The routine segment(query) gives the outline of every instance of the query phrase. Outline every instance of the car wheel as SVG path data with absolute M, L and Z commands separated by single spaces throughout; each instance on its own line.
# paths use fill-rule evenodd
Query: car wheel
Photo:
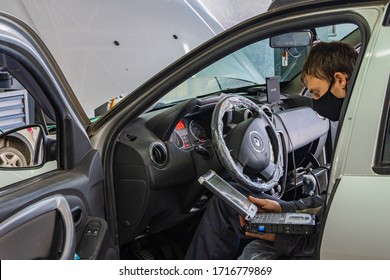
M 0 166 L 3 167 L 23 167 L 27 166 L 27 162 L 26 159 L 22 153 L 16 149 L 12 147 L 2 147 L 4 148 L 0 148 Z

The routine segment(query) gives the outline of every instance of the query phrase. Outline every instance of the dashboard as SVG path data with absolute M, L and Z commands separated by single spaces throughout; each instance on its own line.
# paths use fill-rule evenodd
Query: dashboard
M 220 173 L 225 171 L 215 151 L 211 137 L 211 123 L 213 111 L 217 102 L 224 96 L 212 96 L 203 98 L 184 101 L 173 106 L 145 113 L 124 127 L 115 144 L 113 176 L 114 180 L 114 189 L 117 203 L 118 229 L 120 238 L 119 243 L 123 245 L 136 236 L 158 232 L 178 224 L 205 208 L 207 202 L 204 198 L 205 189 L 199 186 L 198 178 L 210 169 Z M 300 99 L 283 100 L 281 105 L 274 105 L 269 113 L 274 114 L 276 128 L 282 132 L 293 145 L 287 145 L 287 152 L 294 148 L 296 162 L 301 162 L 305 153 L 297 149 L 306 149 L 312 142 L 320 143 L 312 154 L 322 151 L 319 138 L 326 139 L 328 127 L 328 122 L 320 117 L 311 109 L 307 106 L 298 106 Z M 251 115 L 246 108 L 235 110 L 227 113 L 223 120 L 224 124 L 224 133 L 234 128 L 234 125 L 246 120 Z M 259 99 L 258 105 L 264 105 Z

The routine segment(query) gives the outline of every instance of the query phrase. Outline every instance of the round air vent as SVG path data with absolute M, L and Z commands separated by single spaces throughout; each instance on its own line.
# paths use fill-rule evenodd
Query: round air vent
M 168 159 L 168 156 L 166 148 L 162 143 L 156 142 L 154 143 L 152 143 L 150 147 L 150 154 L 152 162 L 158 166 L 162 166 L 165 165 Z

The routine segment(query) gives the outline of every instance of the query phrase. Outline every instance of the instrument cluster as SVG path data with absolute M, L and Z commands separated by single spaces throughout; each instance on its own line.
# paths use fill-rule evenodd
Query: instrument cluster
M 210 140 L 210 131 L 209 127 L 199 120 L 195 119 L 183 119 L 178 122 L 171 136 L 170 140 L 178 147 L 182 149 L 189 149 L 193 147 L 206 142 Z

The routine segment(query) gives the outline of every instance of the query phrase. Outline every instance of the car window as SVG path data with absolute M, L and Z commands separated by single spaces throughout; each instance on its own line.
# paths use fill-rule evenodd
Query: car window
M 159 105 L 173 103 L 183 100 L 213 93 L 226 91 L 238 88 L 262 85 L 266 84 L 266 77 L 278 76 L 281 83 L 287 83 L 299 75 L 305 60 L 310 50 L 310 46 L 301 46 L 285 48 L 274 48 L 270 46 L 270 39 L 266 38 L 242 48 L 217 61 L 194 75 L 174 89 L 161 99 Z M 353 24 L 337 24 L 339 25 L 326 26 L 315 28 L 310 30 L 313 35 L 313 41 L 334 41 L 342 39 L 358 28 Z
M 339 24 L 337 25 L 328 26 L 324 27 L 316 28 L 317 35 L 319 40 L 327 42 L 333 41 L 337 41 L 341 40 L 351 33 L 358 28 L 357 27 L 357 26 L 353 24 Z
M 381 135 L 379 135 L 378 140 L 376 159 L 375 166 L 373 167 L 374 171 L 380 174 L 390 174 L 390 116 L 390 109 L 389 105 L 390 97 L 390 79 L 387 90 L 386 99 L 384 103 L 382 123 L 381 124 Z
M 387 126 L 385 137 L 384 148 L 383 155 L 381 163 L 382 166 L 390 166 L 390 121 Z
M 21 84 L 30 82 L 19 80 L 8 71 L 6 62 L 0 66 L 0 178 L 0 188 L 8 185 L 37 175 L 57 168 L 57 161 L 49 158 L 46 152 L 43 139 L 53 142 L 56 140 L 56 127 L 55 117 L 51 109 L 45 105 L 45 111 L 41 109 L 40 104 L 34 99 L 32 94 Z
M 281 76 L 280 82 L 286 82 L 290 80 L 298 74 L 309 50 L 309 47 L 301 47 L 285 49 L 275 49 L 270 47 L 270 40 L 268 38 L 247 46 L 235 52 L 212 64 L 196 74 L 166 95 L 161 101 L 164 103 L 175 102 L 181 100 L 217 92 L 224 91 L 247 86 L 264 85 L 266 81 L 266 77 L 275 76 Z M 282 60 L 283 55 L 287 58 Z

